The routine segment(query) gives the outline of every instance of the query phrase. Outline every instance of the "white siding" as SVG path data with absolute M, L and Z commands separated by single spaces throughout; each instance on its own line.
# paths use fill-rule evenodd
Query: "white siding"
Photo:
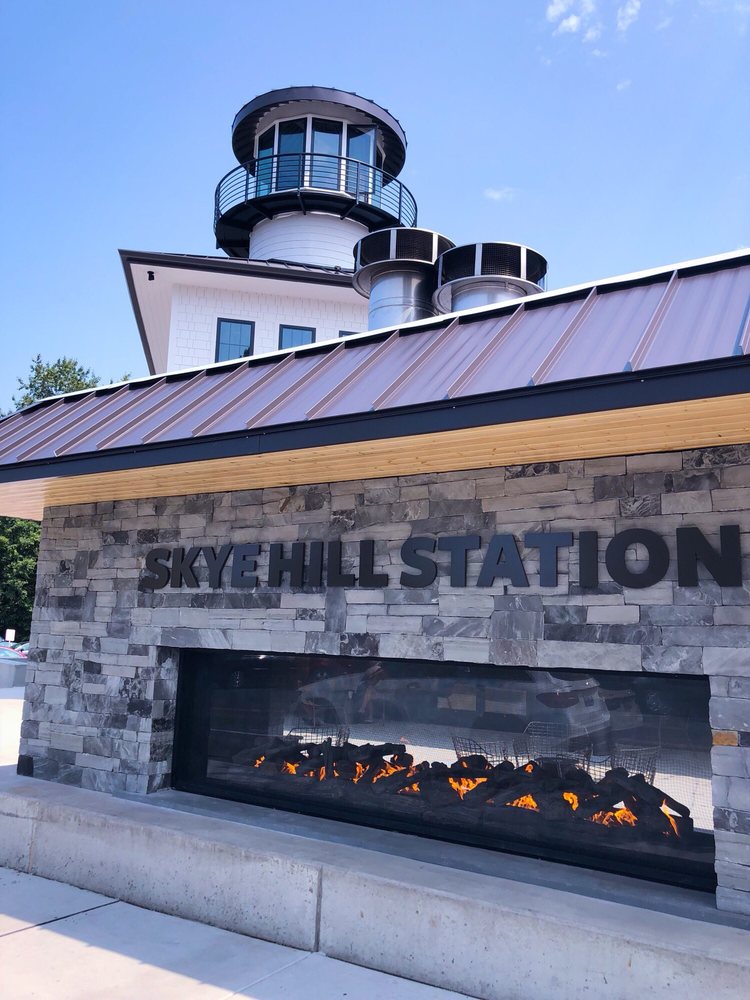
M 254 260 L 282 260 L 349 269 L 354 266 L 353 249 L 356 242 L 368 233 L 367 228 L 349 219 L 343 219 L 327 214 L 307 214 L 296 213 L 260 222 L 250 234 L 249 257 Z
M 304 297 L 305 287 L 301 282 L 279 283 L 281 293 L 274 295 L 224 290 L 196 285 L 175 285 L 172 303 L 168 363 L 170 371 L 213 363 L 215 359 L 217 319 L 224 318 L 255 322 L 254 353 L 262 353 L 278 349 L 279 325 L 283 323 L 316 328 L 316 342 L 338 337 L 341 330 L 359 332 L 367 329 L 367 301 L 354 292 L 342 294 L 341 289 L 332 289 L 336 299 Z M 316 296 L 325 296 L 325 286 L 317 285 Z

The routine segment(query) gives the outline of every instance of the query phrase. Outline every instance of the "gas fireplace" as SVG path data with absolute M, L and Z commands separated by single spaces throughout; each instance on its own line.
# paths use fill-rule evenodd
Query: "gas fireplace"
M 193 651 L 184 654 L 180 665 L 173 783 L 182 789 L 706 889 L 714 888 L 708 685 L 706 678 L 599 671 L 549 671 L 529 668 L 337 657 Z

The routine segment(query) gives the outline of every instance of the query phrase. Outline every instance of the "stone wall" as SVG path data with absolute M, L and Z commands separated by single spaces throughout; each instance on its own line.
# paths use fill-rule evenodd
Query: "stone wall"
M 33 760 L 35 776 L 101 790 L 146 792 L 169 784 L 179 649 L 197 647 L 436 659 L 561 668 L 588 668 L 710 675 L 719 905 L 750 913 L 750 446 L 407 477 L 52 508 L 45 513 L 21 751 Z M 452 588 L 444 573 L 425 591 L 400 587 L 400 547 L 407 536 L 479 533 L 485 541 L 495 532 L 596 529 L 602 550 L 615 532 L 638 525 L 663 533 L 673 556 L 667 578 L 648 589 L 628 589 L 603 575 L 597 591 L 583 590 L 578 581 L 577 549 L 561 550 L 558 586 L 540 589 L 534 549 L 523 554 L 531 586 L 475 588 L 480 553 L 469 556 L 469 588 Z M 145 590 L 142 581 L 145 552 L 156 546 L 337 539 L 344 542 L 344 569 L 362 538 L 375 539 L 376 570 L 390 574 L 386 589 L 334 588 L 292 592 L 289 588 L 246 590 Z M 681 525 L 696 525 L 715 543 L 720 524 L 741 525 L 745 586 L 723 589 L 707 578 L 699 588 L 681 588 L 676 581 L 674 531 Z

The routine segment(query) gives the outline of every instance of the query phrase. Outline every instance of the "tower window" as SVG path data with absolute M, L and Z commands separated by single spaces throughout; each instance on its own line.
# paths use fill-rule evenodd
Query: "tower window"
M 215 358 L 217 362 L 250 356 L 253 352 L 254 323 L 249 321 L 242 321 L 219 318 L 217 322 L 216 353 Z
M 299 347 L 304 345 L 313 343 L 315 339 L 315 328 L 310 328 L 283 324 L 280 325 L 279 344 L 280 349 Z

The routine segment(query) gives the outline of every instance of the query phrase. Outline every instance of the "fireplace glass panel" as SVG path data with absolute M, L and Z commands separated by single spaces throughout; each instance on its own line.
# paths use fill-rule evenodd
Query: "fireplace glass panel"
M 706 889 L 714 886 L 708 688 L 706 678 L 599 671 L 552 671 L 515 667 L 354 658 L 195 651 L 184 654 L 180 669 L 175 756 L 175 785 L 187 790 L 479 845 Z

